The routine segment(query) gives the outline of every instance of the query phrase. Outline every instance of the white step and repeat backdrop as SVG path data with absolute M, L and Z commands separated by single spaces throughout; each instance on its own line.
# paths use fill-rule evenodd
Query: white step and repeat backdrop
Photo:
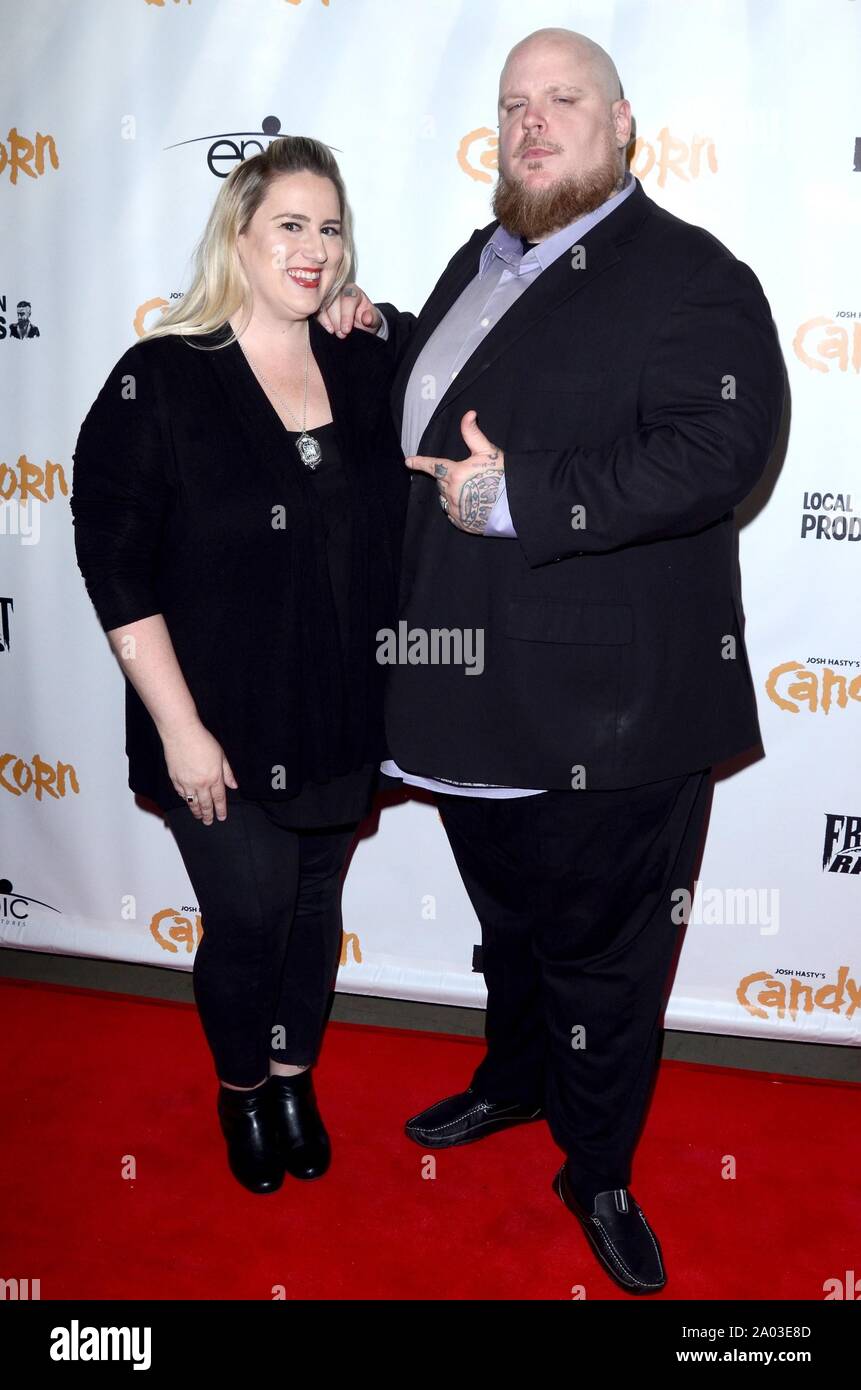
M 491 216 L 498 72 L 508 48 L 531 29 L 556 23 L 590 34 L 614 55 L 638 122 L 633 168 L 654 200 L 723 239 L 761 278 L 779 328 L 792 390 L 791 434 L 784 465 L 742 517 L 741 555 L 748 634 L 767 757 L 718 782 L 704 860 L 667 1019 L 669 1027 L 856 1044 L 861 1040 L 859 917 L 861 903 L 861 687 L 859 405 L 861 398 L 861 0 L 601 0 L 601 4 L 506 0 L 30 0 L 5 4 L 0 171 L 0 691 L 0 942 L 15 947 L 191 968 L 202 925 L 179 854 L 161 819 L 137 805 L 125 782 L 122 674 L 99 627 L 75 563 L 70 512 L 71 456 L 80 422 L 116 358 L 188 284 L 189 257 L 222 177 L 278 133 L 311 133 L 336 149 L 358 222 L 359 280 L 372 296 L 416 311 L 454 250 Z M 344 890 L 345 933 L 340 990 L 483 1006 L 483 978 L 472 967 L 479 931 L 432 804 L 410 801 L 385 806 L 358 843 Z

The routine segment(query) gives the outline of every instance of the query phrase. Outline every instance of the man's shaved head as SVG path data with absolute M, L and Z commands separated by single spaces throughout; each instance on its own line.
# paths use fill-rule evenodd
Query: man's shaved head
M 624 97 L 620 79 L 612 58 L 602 47 L 586 36 L 575 31 L 559 27 L 547 27 L 535 31 L 514 45 L 507 56 L 500 78 L 500 94 L 504 91 L 506 74 L 514 58 L 526 49 L 544 43 L 551 43 L 561 48 L 566 46 L 589 73 L 596 85 L 600 87 L 609 103 Z

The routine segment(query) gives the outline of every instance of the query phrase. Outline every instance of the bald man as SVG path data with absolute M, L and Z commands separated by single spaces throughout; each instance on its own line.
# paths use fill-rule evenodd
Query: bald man
M 554 1189 L 577 1219 L 607 1274 L 630 1294 L 651 1294 L 667 1282 L 660 1244 L 630 1188 L 632 1158 L 657 1068 L 665 1003 L 683 927 L 679 893 L 690 888 L 701 849 L 714 765 L 761 745 L 737 573 L 734 509 L 759 480 L 777 436 L 784 398 L 784 369 L 768 304 L 755 274 L 712 235 L 658 208 L 625 166 L 633 119 L 614 64 L 597 44 L 571 31 L 544 28 L 515 45 L 505 61 L 499 85 L 499 169 L 491 223 L 476 232 L 449 262 L 417 320 L 353 290 L 329 310 L 330 327 L 343 334 L 358 326 L 387 338 L 400 359 L 392 400 L 411 477 L 400 606 L 407 631 L 427 636 L 390 669 L 386 774 L 431 790 L 482 931 L 481 963 L 487 987 L 486 1053 L 464 1090 L 434 1103 L 407 1122 L 406 1133 L 425 1150 L 466 1144 L 544 1117 L 565 1156 Z M 434 634 L 443 632 L 451 645 L 434 657 Z

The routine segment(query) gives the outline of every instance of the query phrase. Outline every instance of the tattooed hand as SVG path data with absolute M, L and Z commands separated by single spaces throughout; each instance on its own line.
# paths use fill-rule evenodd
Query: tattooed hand
M 415 471 L 423 471 L 436 480 L 441 505 L 453 525 L 462 531 L 479 535 L 483 533 L 504 476 L 504 455 L 502 450 L 492 444 L 478 427 L 476 411 L 471 410 L 461 419 L 461 433 L 471 456 L 461 461 L 415 456 L 406 459 L 407 467 Z

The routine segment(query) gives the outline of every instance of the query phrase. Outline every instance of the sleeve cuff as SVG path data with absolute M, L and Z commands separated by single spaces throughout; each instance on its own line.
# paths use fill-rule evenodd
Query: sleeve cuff
M 504 476 L 495 502 L 488 517 L 483 534 L 489 536 L 508 538 L 517 538 L 509 507 L 505 477 Z

